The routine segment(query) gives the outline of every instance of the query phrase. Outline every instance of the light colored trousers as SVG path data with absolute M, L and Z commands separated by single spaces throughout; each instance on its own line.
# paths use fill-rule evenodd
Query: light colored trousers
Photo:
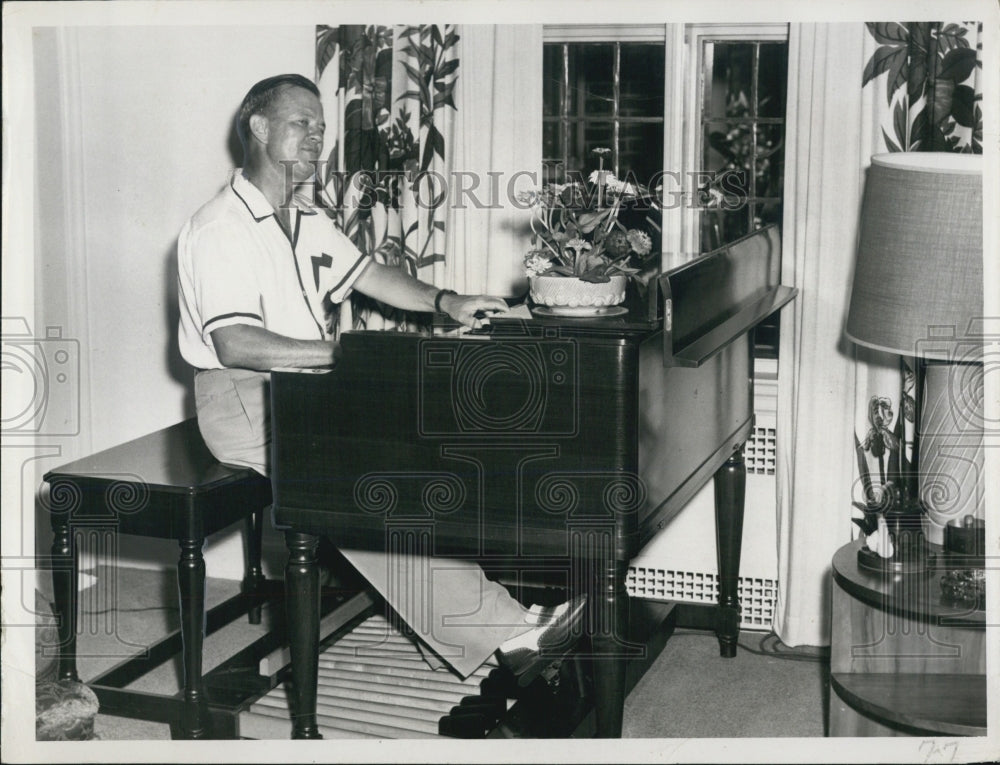
M 526 631 L 523 607 L 499 584 L 488 579 L 479 565 L 467 560 L 339 548 L 346 558 L 434 653 L 464 677 L 472 673 L 507 639 Z M 195 376 L 195 396 L 199 427 L 205 443 L 219 462 L 252 468 L 265 476 L 269 474 L 270 448 L 269 374 L 239 369 L 200 370 Z

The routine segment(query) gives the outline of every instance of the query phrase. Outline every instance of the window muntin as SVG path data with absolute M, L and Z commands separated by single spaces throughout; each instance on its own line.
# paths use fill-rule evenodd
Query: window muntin
M 587 177 L 595 167 L 591 150 L 602 147 L 611 149 L 608 165 L 620 178 L 630 172 L 639 183 L 646 184 L 663 169 L 664 92 L 665 58 L 663 43 L 612 41 L 608 42 L 550 42 L 544 44 L 543 59 L 544 84 L 543 137 L 543 155 L 546 182 L 563 182 L 572 177 Z

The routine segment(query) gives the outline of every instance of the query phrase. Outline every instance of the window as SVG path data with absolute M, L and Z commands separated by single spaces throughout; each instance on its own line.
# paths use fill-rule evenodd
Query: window
M 672 267 L 769 224 L 782 222 L 784 147 L 787 68 L 787 24 L 674 24 L 659 26 L 605 25 L 547 25 L 544 32 L 543 151 L 546 183 L 585 177 L 596 167 L 591 151 L 599 146 L 611 149 L 610 167 L 620 178 L 630 172 L 644 185 L 664 171 L 663 210 L 654 210 L 655 246 L 661 247 L 664 268 Z M 776 315 L 756 331 L 757 355 L 764 358 L 777 356 L 778 327 Z
M 564 182 L 571 177 L 586 177 L 595 167 L 592 150 L 601 147 L 610 149 L 610 167 L 619 178 L 631 172 L 639 183 L 646 184 L 663 169 L 664 91 L 664 43 L 614 41 L 610 42 L 553 42 L 544 44 L 544 73 L 543 152 L 547 182 Z
M 702 44 L 701 56 L 704 87 L 700 121 L 702 167 L 718 179 L 707 184 L 701 223 L 701 251 L 711 250 L 771 223 L 781 223 L 786 80 L 787 76 L 787 43 L 772 41 L 723 41 L 705 40 Z M 723 201 L 724 192 L 742 198 L 742 204 L 734 209 Z M 723 182 L 724 173 L 730 176 Z
M 784 26 L 752 25 L 741 27 L 693 26 L 688 31 L 689 60 L 697 63 L 691 72 L 687 119 L 697 127 L 684 149 L 687 156 L 695 158 L 695 170 L 715 179 L 699 185 L 697 203 L 682 224 L 689 230 L 685 239 L 698 252 L 706 252 L 770 224 L 781 224 L 783 207 L 784 148 L 788 55 L 787 30 Z M 779 314 L 774 314 L 758 326 L 755 335 L 755 355 L 760 359 L 777 359 L 780 328 Z

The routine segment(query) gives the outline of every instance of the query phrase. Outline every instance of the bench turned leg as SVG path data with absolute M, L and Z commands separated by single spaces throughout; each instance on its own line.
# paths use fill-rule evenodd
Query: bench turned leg
M 257 508 L 246 520 L 246 540 L 247 558 L 245 564 L 245 573 L 242 585 L 243 592 L 252 598 L 254 605 L 248 610 L 248 619 L 250 624 L 256 625 L 261 623 L 262 613 L 263 585 L 264 579 L 262 565 L 263 508 Z
M 208 726 L 207 703 L 202 678 L 202 653 L 206 626 L 205 603 L 205 564 L 202 550 L 204 538 L 179 540 L 181 551 L 178 566 L 178 581 L 180 604 L 185 708 L 182 713 L 181 734 L 184 738 L 199 739 L 209 736 Z
M 728 658 L 736 656 L 740 619 L 740 606 L 738 592 L 738 584 L 745 499 L 746 471 L 742 444 L 715 474 L 715 492 L 719 586 L 719 619 L 716 631 L 720 646 L 720 656 Z
M 59 680 L 79 681 L 76 662 L 76 644 L 78 576 L 74 535 L 68 521 L 64 523 L 52 523 L 54 538 L 51 549 L 53 561 L 52 576 L 54 603 L 59 642 L 57 676 Z
M 293 723 L 292 737 L 298 739 L 310 739 L 323 738 L 318 729 L 316 710 L 317 700 L 320 596 L 317 552 L 319 537 L 303 533 L 289 531 L 285 534 L 289 555 L 285 575 L 287 618 L 292 675 L 292 688 L 289 700 Z

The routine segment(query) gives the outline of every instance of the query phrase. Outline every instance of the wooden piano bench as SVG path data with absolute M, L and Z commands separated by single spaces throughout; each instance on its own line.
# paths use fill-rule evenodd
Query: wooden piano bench
M 203 442 L 195 419 L 190 419 L 50 471 L 43 478 L 49 485 L 51 525 L 54 535 L 52 547 L 52 577 L 59 636 L 57 680 L 78 680 L 76 661 L 78 571 L 76 538 L 82 531 L 133 535 L 176 540 L 181 550 L 177 570 L 182 629 L 89 682 L 105 713 L 170 723 L 176 737 L 205 738 L 211 734 L 211 717 L 202 677 L 202 650 L 204 637 L 247 613 L 252 624 L 259 623 L 266 586 L 261 567 L 263 511 L 271 505 L 271 482 L 250 469 L 225 466 L 216 461 Z M 206 536 L 244 520 L 249 534 L 242 592 L 205 614 L 205 565 L 202 549 Z M 176 698 L 126 690 L 127 685 L 177 654 L 182 652 L 184 688 Z

